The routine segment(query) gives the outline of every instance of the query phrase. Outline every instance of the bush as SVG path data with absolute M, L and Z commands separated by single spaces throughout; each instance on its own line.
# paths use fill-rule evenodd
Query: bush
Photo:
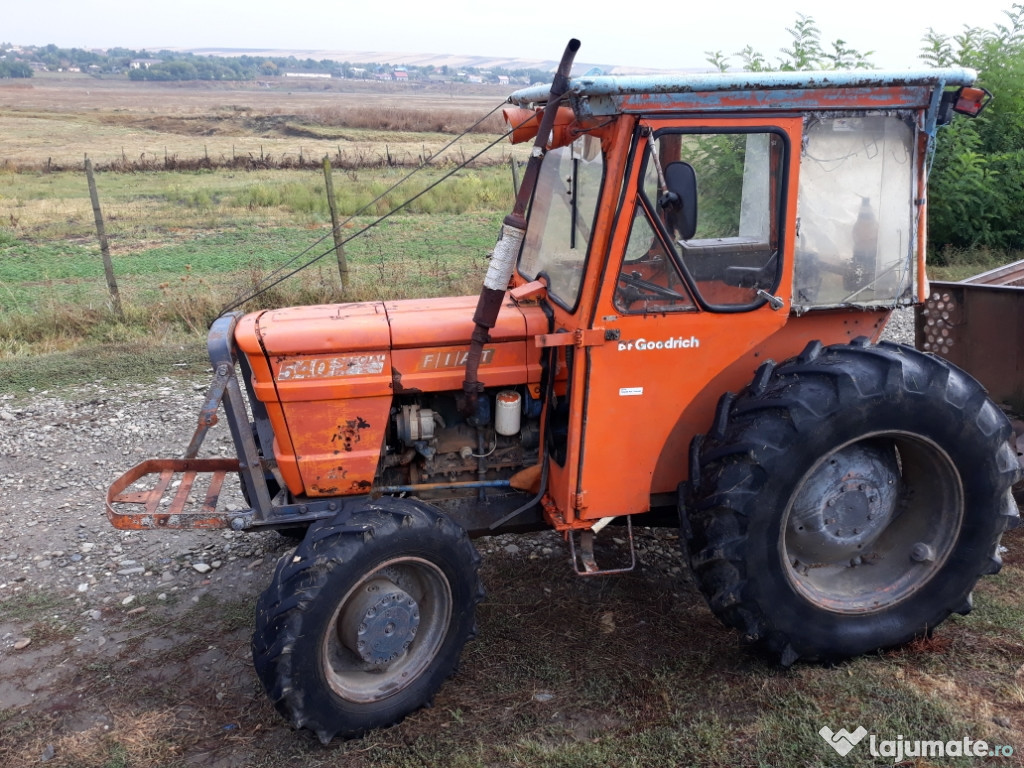
M 979 70 L 979 84 L 992 92 L 996 97 L 983 114 L 975 119 L 958 118 L 939 132 L 936 155 L 930 178 L 929 209 L 929 244 L 934 253 L 956 249 L 1016 250 L 1024 248 L 1024 230 L 1018 225 L 1024 215 L 1024 184 L 1021 173 L 1024 168 L 1024 75 L 1024 5 L 1014 4 L 1012 11 L 1006 12 L 1008 24 L 997 24 L 990 30 L 972 27 L 951 38 L 930 30 L 925 37 L 921 57 L 930 66 L 962 66 Z

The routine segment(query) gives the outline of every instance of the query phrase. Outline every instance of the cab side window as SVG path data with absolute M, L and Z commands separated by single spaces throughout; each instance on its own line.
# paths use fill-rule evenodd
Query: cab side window
M 625 256 L 613 299 L 616 310 L 625 313 L 640 313 L 694 310 L 696 306 L 690 296 L 673 250 L 655 224 L 645 198 L 657 200 L 658 180 L 656 165 L 648 162 L 642 184 L 643 194 L 639 195 L 632 221 Z
M 665 244 L 642 205 L 637 205 L 634 215 L 626 254 L 614 296 L 614 303 L 617 310 L 624 313 L 641 313 L 692 310 L 696 309 L 670 249 Z
M 758 291 L 772 291 L 778 281 L 781 267 L 783 195 L 786 142 L 781 134 L 767 130 L 690 134 L 682 132 L 663 132 L 655 137 L 653 150 L 648 150 L 642 193 L 649 210 L 660 211 L 658 218 L 670 244 L 671 252 L 706 309 L 732 310 L 759 302 Z M 658 163 L 663 169 L 680 160 L 691 166 L 696 177 L 696 231 L 683 233 L 673 230 L 674 218 L 666 207 L 664 174 L 657 173 Z

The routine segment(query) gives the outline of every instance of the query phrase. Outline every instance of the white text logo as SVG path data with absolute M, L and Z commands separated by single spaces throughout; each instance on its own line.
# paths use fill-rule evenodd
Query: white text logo
M 688 338 L 679 336 L 663 340 L 648 340 L 641 338 L 634 341 L 621 341 L 618 345 L 618 351 L 630 351 L 635 350 L 640 351 L 659 350 L 666 349 L 668 350 L 698 348 L 701 344 L 699 338 L 692 336 Z
M 1011 745 L 991 745 L 983 740 L 975 740 L 965 736 L 960 739 L 946 741 L 911 739 L 899 734 L 895 740 L 880 740 L 875 734 L 871 734 L 867 744 L 872 757 L 891 757 L 894 764 L 902 763 L 906 758 L 963 757 L 1011 757 L 1015 753 Z M 840 756 L 845 756 L 868 735 L 868 731 L 860 725 L 852 732 L 843 729 L 833 732 L 827 725 L 819 729 L 819 734 Z
M 833 748 L 836 752 L 842 756 L 847 755 L 867 734 L 867 730 L 863 727 L 858 727 L 855 731 L 851 733 L 844 729 L 834 732 L 826 726 L 820 729 L 819 733 Z

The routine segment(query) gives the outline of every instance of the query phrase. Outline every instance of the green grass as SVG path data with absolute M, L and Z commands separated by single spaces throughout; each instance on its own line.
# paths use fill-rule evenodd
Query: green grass
M 39 590 L 29 590 L 22 592 L 16 593 L 0 601 L 0 620 L 9 620 L 22 621 L 49 618 L 67 608 L 69 604 L 68 600 L 50 592 Z
M 277 225 L 311 227 L 330 221 L 323 174 L 320 170 L 202 171 L 97 174 L 97 185 L 109 237 L 131 240 L 174 239 L 178 233 L 227 227 L 260 228 Z M 70 238 L 95 242 L 94 219 L 84 172 L 3 174 L 6 190 L 0 193 L 0 245 L 12 237 L 35 243 Z M 474 213 L 508 209 L 511 204 L 511 181 L 507 166 L 460 170 L 440 186 L 424 193 L 428 186 L 440 180 L 446 169 L 426 169 L 413 175 L 401 188 L 363 212 L 368 216 L 379 216 L 419 193 L 424 192 L 408 209 L 410 213 Z M 341 216 L 352 216 L 411 173 L 409 168 L 333 171 L 335 198 Z
M 1019 260 L 1022 255 L 1016 252 L 1006 252 L 981 249 L 965 251 L 954 249 L 947 249 L 933 255 L 928 267 L 928 275 L 930 279 L 942 281 L 957 282 L 1010 263 Z
M 76 173 L 6 174 L 11 183 L 0 199 L 0 358 L 67 350 L 81 344 L 132 344 L 151 337 L 162 343 L 202 335 L 219 312 L 274 279 L 312 261 L 317 265 L 273 288 L 243 308 L 476 293 L 511 193 L 507 168 L 465 170 L 359 237 L 354 236 L 398 203 L 396 194 L 373 205 L 365 215 L 347 221 L 342 229 L 349 272 L 347 286 L 340 285 L 321 173 L 308 171 L 100 174 L 98 181 L 124 315 L 118 318 L 107 289 L 84 179 Z M 336 196 L 343 215 L 356 211 L 408 172 L 385 169 L 335 173 Z M 404 192 L 411 196 L 439 177 L 441 171 L 430 169 Z

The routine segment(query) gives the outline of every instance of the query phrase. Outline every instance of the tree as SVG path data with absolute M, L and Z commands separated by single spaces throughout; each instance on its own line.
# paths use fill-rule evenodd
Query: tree
M 33 70 L 29 65 L 23 62 L 17 61 L 10 62 L 6 61 L 0 61 L 0 78 L 31 78 L 33 75 Z
M 813 17 L 798 13 L 794 25 L 786 30 L 793 41 L 790 47 L 779 49 L 782 56 L 777 58 L 775 66 L 770 63 L 765 55 L 748 45 L 733 55 L 740 57 L 741 69 L 749 72 L 818 70 L 823 69 L 870 69 L 874 66 L 870 59 L 872 51 L 862 52 L 849 46 L 845 40 L 837 39 L 830 44 L 831 50 L 826 51 L 821 45 L 821 33 Z M 728 71 L 731 63 L 729 57 L 724 56 L 721 51 L 705 51 L 706 60 L 717 70 L 723 72 Z
M 938 133 L 936 158 L 931 173 L 929 216 L 930 244 L 938 262 L 956 259 L 958 250 L 982 247 L 1000 250 L 1024 248 L 1024 228 L 1018 223 L 1024 219 L 1024 40 L 1024 5 L 1014 3 L 1012 10 L 1004 12 L 1006 23 L 994 25 L 992 29 L 966 27 L 952 38 L 929 29 L 922 42 L 921 59 L 931 66 L 958 66 L 976 68 L 979 72 L 978 84 L 995 94 L 995 99 L 982 115 L 974 119 L 958 119 Z

